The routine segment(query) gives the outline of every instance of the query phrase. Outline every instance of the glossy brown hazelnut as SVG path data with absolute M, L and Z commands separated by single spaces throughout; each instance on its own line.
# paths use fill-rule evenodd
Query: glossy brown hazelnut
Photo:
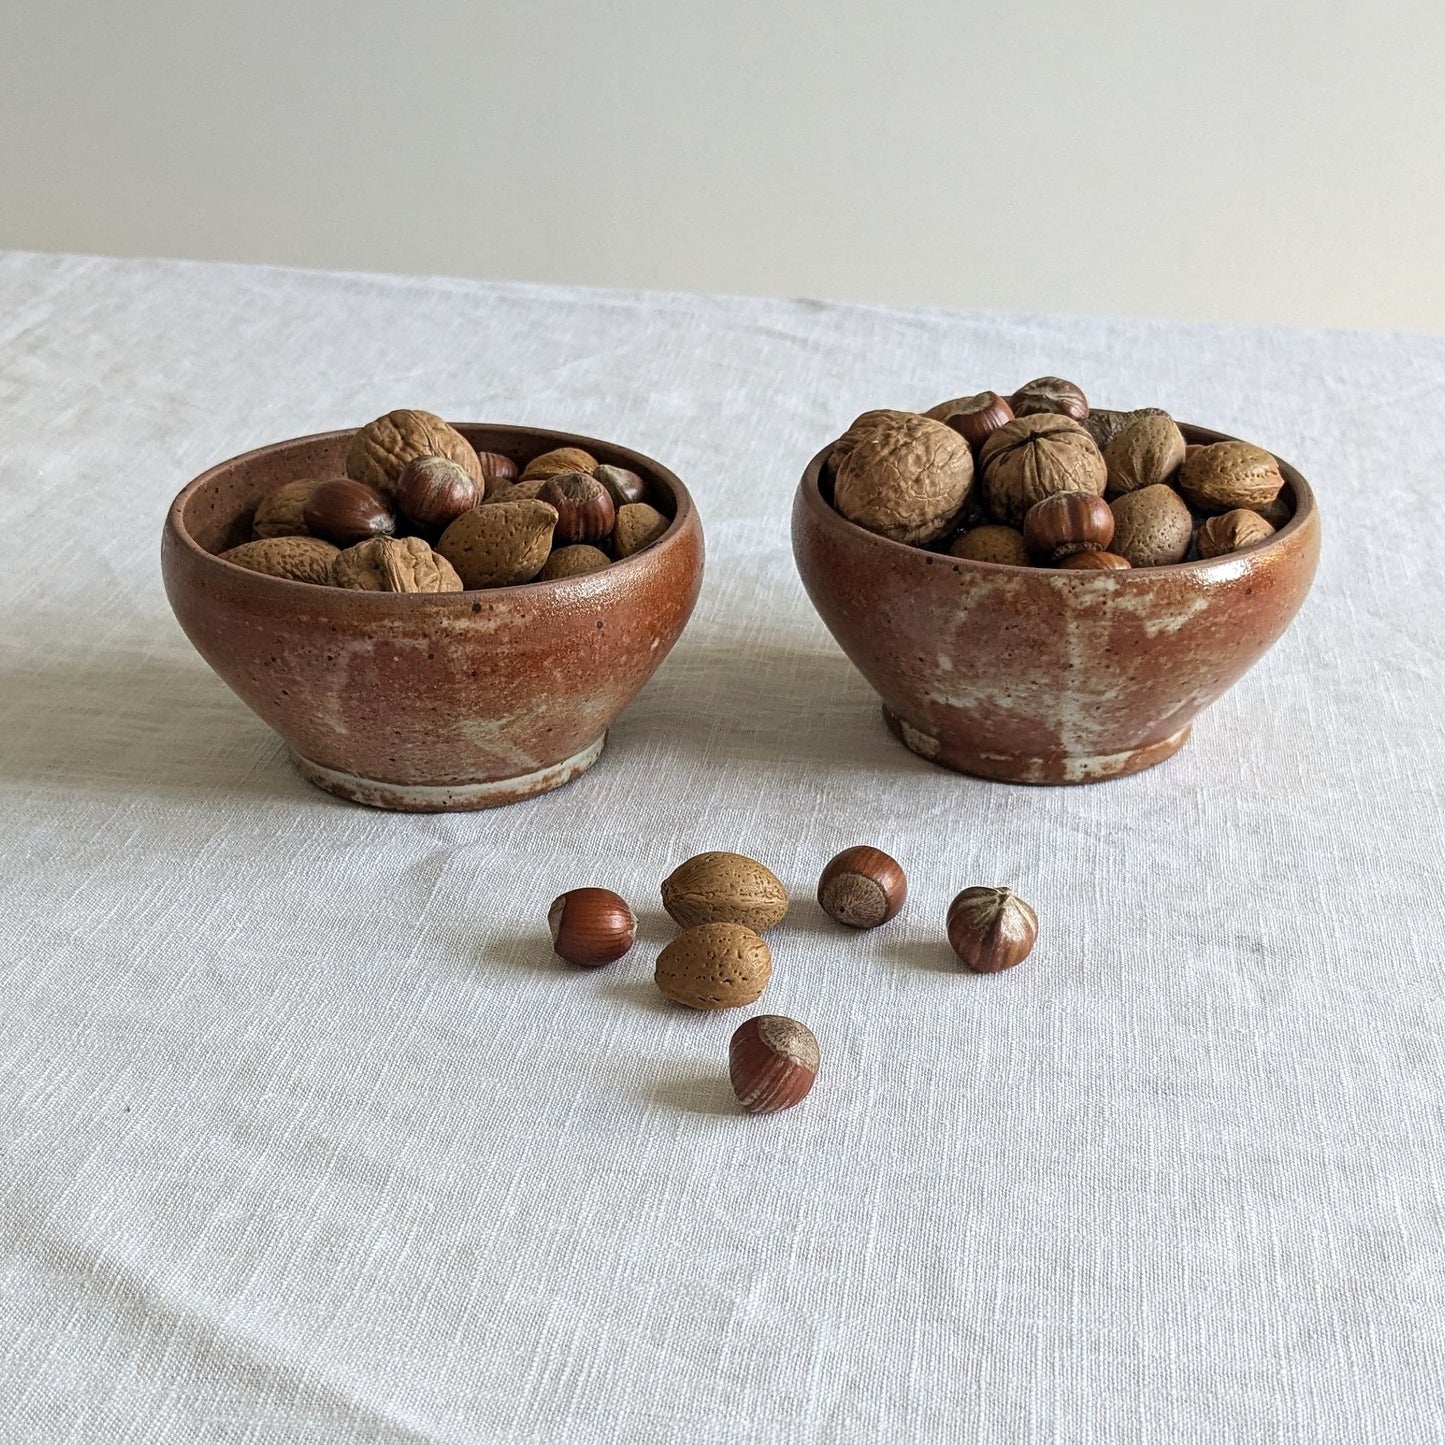
M 442 528 L 480 502 L 484 496 L 483 487 L 458 464 L 440 456 L 420 456 L 410 460 L 403 468 L 396 485 L 396 501 L 401 512 L 413 522 L 424 527 Z
M 1054 563 L 1077 553 L 1106 550 L 1113 536 L 1115 527 L 1114 515 L 1106 501 L 1095 493 L 1078 491 L 1056 493 L 1042 499 L 1030 508 L 1024 519 L 1023 538 L 1030 555 L 1041 562 Z
M 1025 383 L 1008 400 L 1016 417 L 1039 414 L 1061 414 L 1083 423 L 1090 411 L 1084 392 L 1077 384 L 1060 377 L 1044 376 Z
M 307 497 L 302 510 L 303 521 L 310 535 L 323 538 L 343 548 L 375 537 L 392 535 L 395 530 L 395 517 L 387 500 L 379 491 L 366 483 L 343 477 L 323 481 Z
M 1131 565 L 1127 558 L 1108 551 L 1090 551 L 1075 553 L 1062 559 L 1056 565 L 1060 570 L 1116 570 L 1129 569 Z
M 596 478 L 607 490 L 617 508 L 631 503 L 644 502 L 647 498 L 647 487 L 642 478 L 635 472 L 629 469 L 610 465 L 599 465 L 595 474 Z
M 961 962 L 975 972 L 996 973 L 1020 964 L 1031 952 L 1037 936 L 1037 919 L 1033 909 L 1008 888 L 972 887 L 961 891 L 951 903 L 947 917 L 947 929 L 950 945 Z
M 496 490 L 515 481 L 519 469 L 512 459 L 500 453 L 480 450 L 477 454 L 485 486 L 486 494 L 489 498 Z
M 897 915 L 906 900 L 907 884 L 903 869 L 890 855 L 872 846 L 858 845 L 839 852 L 825 867 L 819 881 L 817 895 L 820 906 L 837 921 L 853 928 L 870 929 L 887 922 Z
M 732 1087 L 743 1108 L 753 1114 L 773 1113 L 795 1106 L 809 1093 L 816 1079 L 820 1058 L 818 1042 L 810 1029 L 799 1021 L 777 1015 L 759 1015 L 742 1024 L 733 1034 L 729 1048 L 729 1076 Z
M 984 440 L 1001 426 L 1014 419 L 1014 413 L 1008 400 L 991 390 L 970 396 L 962 397 L 941 404 L 923 414 L 946 424 L 974 448 L 980 446 Z
M 596 967 L 610 963 L 624 956 L 633 946 L 636 934 L 636 921 L 626 901 L 614 891 L 597 887 L 585 887 L 571 890 L 555 899 L 549 910 L 548 919 L 554 950 L 559 957 L 574 965 Z
M 605 486 L 590 475 L 580 472 L 566 472 L 549 477 L 538 490 L 537 498 L 557 509 L 558 517 L 554 540 L 555 545 L 594 544 L 607 538 L 612 532 L 616 516 L 616 508 Z

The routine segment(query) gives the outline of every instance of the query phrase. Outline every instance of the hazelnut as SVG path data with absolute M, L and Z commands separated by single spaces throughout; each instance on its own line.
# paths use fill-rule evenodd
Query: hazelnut
M 466 588 L 483 588 L 514 585 L 531 581 L 539 574 L 547 561 L 558 513 L 552 506 L 536 500 L 506 500 L 479 506 L 465 512 L 444 530 L 435 549 L 453 565 Z
M 1056 564 L 1059 569 L 1070 570 L 1110 570 L 1129 569 L 1131 564 L 1126 558 L 1108 551 L 1091 551 L 1075 553 L 1064 558 Z
M 1186 446 L 1182 433 L 1172 419 L 1162 412 L 1136 417 L 1115 436 L 1103 453 L 1107 474 L 1107 492 L 1111 497 L 1168 480 L 1178 471 L 1185 458 Z
M 1015 528 L 996 524 L 984 524 L 970 529 L 959 536 L 948 547 L 948 554 L 959 559 L 1023 566 L 1029 565 L 1030 559 L 1022 532 Z
M 905 902 L 907 891 L 906 877 L 901 867 L 891 856 L 871 846 L 859 845 L 843 850 L 828 863 L 819 880 L 817 896 L 820 906 L 836 921 L 855 928 L 870 929 L 887 922 L 897 915 Z
M 1029 509 L 1044 497 L 1061 492 L 1084 491 L 1103 494 L 1106 476 L 1103 459 L 1091 437 L 1077 422 L 1064 415 L 1044 413 L 1020 417 L 998 429 L 984 443 L 980 451 L 985 506 L 993 521 L 1020 528 Z
M 386 498 L 371 485 L 348 478 L 336 478 L 319 483 L 304 502 L 302 513 L 308 532 L 344 547 L 374 537 L 391 535 L 395 529 L 395 517 Z
M 614 527 L 616 511 L 612 498 L 605 486 L 587 473 L 575 471 L 557 474 L 545 480 L 538 493 L 538 499 L 554 507 L 559 515 L 554 539 L 557 544 L 596 543 L 609 536 Z
M 1257 546 L 1274 534 L 1275 528 L 1264 517 L 1250 510 L 1237 509 L 1208 519 L 1199 526 L 1195 538 L 1199 557 L 1209 559 Z
M 968 444 L 944 423 L 912 413 L 892 412 L 870 423 L 861 417 L 834 448 L 834 506 L 845 518 L 870 531 L 902 543 L 923 544 L 945 536 L 967 501 L 974 477 L 974 463 Z
M 1021 963 L 1031 953 L 1037 934 L 1037 920 L 1034 910 L 1008 888 L 972 887 L 961 891 L 950 904 L 947 917 L 947 930 L 950 944 L 960 961 L 975 972 L 996 973 Z
M 538 580 L 549 581 L 589 574 L 603 570 L 611 565 L 611 560 L 606 553 L 595 547 L 587 545 L 572 545 L 558 548 L 551 552 Z
M 669 518 L 648 503 L 639 502 L 625 504 L 617 510 L 612 537 L 613 549 L 619 560 L 631 556 L 656 542 L 667 530 L 671 523 Z
M 478 454 L 460 433 L 439 417 L 426 411 L 402 409 L 390 412 L 358 429 L 349 446 L 344 470 L 348 476 L 372 486 L 388 497 L 392 495 L 403 468 L 413 457 L 421 455 L 441 455 L 457 463 L 480 483 L 484 480 Z
M 1043 414 L 1063 415 L 1081 422 L 1089 415 L 1089 406 L 1082 389 L 1072 382 L 1059 377 L 1047 376 L 1025 383 L 1008 399 L 1015 417 Z
M 1110 547 L 1134 567 L 1148 567 L 1181 562 L 1188 553 L 1193 533 L 1193 520 L 1188 508 L 1176 492 L 1166 484 L 1155 484 L 1135 491 L 1125 493 L 1110 503 L 1115 519 L 1115 531 Z
M 258 503 L 253 516 L 252 530 L 255 538 L 260 539 L 282 536 L 308 536 L 303 514 L 304 503 L 319 484 L 321 479 L 307 478 L 284 484 L 272 490 Z
M 415 457 L 407 463 L 399 477 L 396 490 L 397 506 L 411 521 L 425 527 L 443 527 L 482 500 L 485 489 L 458 464 L 439 456 Z
M 1130 410 L 1115 410 L 1092 407 L 1083 424 L 1102 451 L 1121 431 L 1135 420 L 1150 415 L 1169 415 L 1160 408 L 1154 407 L 1146 407 Z
M 754 931 L 738 922 L 708 922 L 687 929 L 662 950 L 655 966 L 655 982 L 660 991 L 671 999 L 694 1009 L 712 1009 L 745 1006 L 760 997 L 771 977 L 771 954 L 767 942 Z
M 617 508 L 627 504 L 646 501 L 647 485 L 636 472 L 626 468 L 609 465 L 599 465 L 595 473 L 596 479 L 604 485 Z
M 1032 556 L 1053 564 L 1077 553 L 1105 550 L 1112 539 L 1115 527 L 1114 517 L 1108 503 L 1100 496 L 1091 492 L 1060 492 L 1044 498 L 1033 506 L 1026 515 L 1023 530 L 1024 543 Z
M 729 1076 L 732 1087 L 743 1108 L 754 1115 L 778 1112 L 798 1104 L 812 1088 L 819 1068 L 819 1045 L 811 1030 L 799 1021 L 776 1015 L 757 1015 L 735 1030 L 729 1045 Z
M 518 472 L 517 464 L 510 458 L 500 453 L 480 450 L 477 454 L 482 479 L 486 495 L 489 496 L 500 487 L 511 483 L 516 479 Z
M 602 966 L 623 957 L 633 946 L 636 933 L 636 920 L 626 901 L 614 891 L 597 887 L 584 887 L 571 890 L 556 898 L 549 908 L 548 921 L 555 954 L 571 964 L 588 967 Z
M 329 580 L 334 587 L 393 593 L 432 593 L 463 591 L 461 579 L 448 561 L 433 551 L 424 539 L 415 536 L 406 538 L 378 537 L 355 545 L 341 552 L 332 562 Z
M 928 417 L 942 422 L 956 432 L 975 449 L 994 431 L 1012 419 L 1015 415 L 1008 401 L 994 391 L 985 391 L 977 394 L 944 402 L 923 414 Z
M 742 924 L 761 933 L 781 921 L 788 909 L 788 896 L 782 883 L 762 863 L 734 852 L 714 851 L 696 855 L 678 866 L 661 886 L 662 901 L 668 914 L 685 928 L 705 923 L 724 922 Z
M 565 472 L 581 471 L 590 475 L 596 472 L 598 463 L 591 454 L 580 448 L 562 447 L 545 452 L 534 458 L 522 470 L 520 481 L 540 481 Z
M 280 536 L 249 541 L 220 554 L 221 559 L 251 571 L 284 579 L 325 585 L 329 582 L 332 563 L 339 551 L 334 545 L 322 539 L 304 536 Z
M 1224 512 L 1240 508 L 1259 510 L 1274 502 L 1284 483 L 1276 457 L 1263 449 L 1246 442 L 1229 440 L 1207 445 L 1187 460 L 1179 471 L 1178 486 L 1185 499 L 1199 511 L 1210 513 Z

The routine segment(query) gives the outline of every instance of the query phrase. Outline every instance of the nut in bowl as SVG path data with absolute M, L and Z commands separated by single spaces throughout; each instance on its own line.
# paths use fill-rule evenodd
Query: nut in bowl
M 410 811 L 455 811 L 502 805 L 548 791 L 578 776 L 602 754 L 607 729 L 665 658 L 690 616 L 702 580 L 703 540 L 697 513 L 683 484 L 657 462 L 607 442 L 530 428 L 462 423 L 447 429 L 446 450 L 410 454 L 389 431 L 368 449 L 357 441 L 373 427 L 288 439 L 222 462 L 189 483 L 168 511 L 162 539 L 162 571 L 170 604 L 191 642 L 233 691 L 284 739 L 302 776 L 329 792 L 373 806 Z M 359 543 L 408 554 L 340 566 L 348 551 L 296 534 L 251 542 L 258 506 L 265 526 L 304 527 L 305 487 L 263 506 L 283 485 L 344 476 L 351 451 L 365 484 L 390 499 L 404 467 L 416 454 L 443 455 L 497 492 L 497 500 L 474 498 L 479 511 L 504 503 L 510 482 L 495 479 L 562 448 L 633 476 L 662 521 L 645 547 L 601 557 L 590 571 L 468 590 L 446 553 L 476 566 L 527 530 L 503 525 L 498 535 L 448 544 L 446 531 Z M 555 515 L 544 503 L 512 503 L 527 524 L 533 511 Z M 539 578 L 549 557 L 545 544 L 524 571 Z M 447 489 L 438 522 L 465 486 Z M 245 544 L 241 557 L 220 556 Z
M 882 699 L 886 723 L 914 753 L 945 767 L 1003 781 L 1044 784 L 1091 782 L 1135 772 L 1167 759 L 1186 742 L 1196 715 L 1228 689 L 1284 632 L 1305 598 L 1318 561 L 1320 525 L 1313 494 L 1298 471 L 1261 450 L 1193 425 L 1178 426 L 1190 460 L 1151 408 L 1134 414 L 1141 444 L 1115 441 L 1131 414 L 1100 413 L 1100 432 L 1132 491 L 1109 489 L 1102 452 L 1071 391 L 1072 411 L 1034 411 L 987 434 L 977 454 L 985 507 L 971 490 L 949 533 L 922 546 L 906 544 L 844 516 L 835 504 L 829 447 L 809 463 L 796 494 L 792 526 L 794 556 L 808 595 L 836 641 Z M 1247 528 L 1233 515 L 1213 521 L 1209 514 L 1243 506 L 1269 508 Z M 1022 529 L 1031 508 L 1056 494 L 1067 497 L 1035 517 L 1027 547 Z M 1260 481 L 1273 467 L 1281 484 L 1272 503 Z M 928 476 L 927 496 L 940 495 L 938 479 Z M 1025 446 L 1033 449 L 1022 468 L 1013 465 Z M 1100 493 L 1118 523 L 1111 530 Z M 1039 405 L 1050 404 L 1049 388 L 1040 388 Z

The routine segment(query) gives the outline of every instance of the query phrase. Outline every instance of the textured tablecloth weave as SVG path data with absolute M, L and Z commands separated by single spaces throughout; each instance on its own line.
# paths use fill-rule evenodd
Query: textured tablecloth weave
M 1442 895 L 1445 340 L 998 315 L 7 254 L 0 257 L 1 793 L 5 901 L 0 971 L 0 1440 L 32 1442 L 642 1442 L 1424 1442 L 1445 1440 L 1445 912 Z M 691 485 L 708 535 L 708 573 L 694 622 L 584 778 L 550 797 L 490 814 L 394 817 L 338 802 L 299 781 L 276 740 L 200 662 L 169 615 L 156 564 L 165 504 L 212 461 L 276 438 L 356 424 L 398 405 L 604 435 L 657 456 Z M 808 604 L 792 567 L 786 517 L 805 460 L 862 409 L 917 405 L 1051 371 L 1080 378 L 1100 405 L 1148 405 L 1258 441 L 1295 462 L 1318 490 L 1327 542 L 1317 585 L 1295 627 L 1156 771 L 1091 788 L 1027 790 L 944 774 L 902 750 Z M 683 856 L 717 846 L 759 855 L 796 895 L 763 1007 L 808 1020 L 823 1043 L 824 1072 L 806 1107 L 763 1121 L 739 1115 L 725 1084 L 726 1042 L 740 1015 L 698 1016 L 664 1003 L 649 976 L 667 929 L 656 884 Z M 1007 881 L 1037 906 L 1043 932 L 1026 966 L 989 980 L 953 968 L 941 924 L 954 890 Z M 822 861 L 859 840 L 889 848 L 911 873 L 911 905 L 889 929 L 859 937 L 831 927 L 811 899 Z M 543 918 L 553 894 L 581 883 L 617 886 L 642 912 L 640 947 L 613 969 L 570 972 L 551 958 Z

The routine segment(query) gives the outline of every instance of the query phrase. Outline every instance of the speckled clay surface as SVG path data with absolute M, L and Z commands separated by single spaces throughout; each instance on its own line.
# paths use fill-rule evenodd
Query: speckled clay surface
M 595 439 L 523 428 L 457 424 L 477 448 L 505 453 L 521 463 L 556 446 L 581 445 L 602 461 L 630 468 L 645 478 L 651 501 L 673 518 L 668 531 L 656 545 L 599 573 L 508 588 L 448 594 L 381 594 L 310 585 L 251 573 L 212 555 L 246 538 L 254 504 L 276 485 L 301 477 L 340 474 L 350 430 L 281 442 L 226 461 L 202 474 L 178 496 L 167 515 L 162 542 L 162 571 L 171 606 L 191 642 L 232 689 L 286 741 L 303 776 L 331 792 L 379 807 L 423 811 L 492 807 L 551 790 L 586 770 L 602 751 L 606 730 L 669 652 L 692 612 L 703 573 L 701 525 L 687 491 L 673 474 L 643 456 Z
M 990 778 L 1027 783 L 1084 783 L 1138 771 L 1168 758 L 1185 743 L 1195 716 L 1224 692 L 1278 639 L 1298 610 L 1314 577 L 1321 529 L 1313 495 L 1296 470 L 1281 462 L 1295 515 L 1269 542 L 1249 551 L 1205 561 L 1126 571 L 1063 571 L 971 562 L 903 546 L 857 528 L 834 511 L 826 497 L 825 450 L 810 462 L 795 499 L 793 550 L 806 591 L 837 642 L 882 698 L 887 723 L 912 751 L 944 766 Z M 1184 425 L 1189 442 L 1225 440 L 1222 434 Z

